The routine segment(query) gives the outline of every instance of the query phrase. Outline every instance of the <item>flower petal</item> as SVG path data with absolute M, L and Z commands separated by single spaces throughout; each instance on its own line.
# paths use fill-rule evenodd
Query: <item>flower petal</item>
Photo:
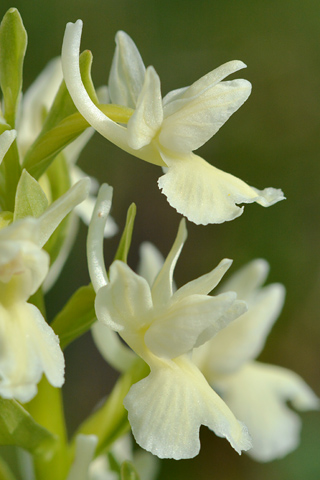
M 173 155 L 161 150 L 161 156 L 169 168 L 167 173 L 158 179 L 159 188 L 167 197 L 169 204 L 195 224 L 221 223 L 234 219 L 243 213 L 243 207 L 239 208 L 236 204 L 256 202 L 263 206 L 269 206 L 285 198 L 282 191 L 271 188 L 260 191 L 248 185 L 239 179 L 212 166 L 198 156 L 191 153 L 187 155 Z
M 0 337 L 1 341 L 0 350 L 0 394 L 5 398 L 14 398 L 25 403 L 35 396 L 37 389 L 37 384 L 40 380 L 43 373 L 54 387 L 61 387 L 64 381 L 64 358 L 59 345 L 59 340 L 51 328 L 46 322 L 38 309 L 34 305 L 19 302 L 6 309 L 0 304 L 1 313 L 0 318 Z
M 126 264 L 120 261 L 114 261 L 110 268 L 109 279 L 109 283 L 98 290 L 96 298 L 95 307 L 98 320 L 104 323 L 114 330 L 118 331 L 129 330 L 137 330 L 150 321 L 150 311 L 152 308 L 152 302 L 150 288 L 146 280 L 133 272 Z
M 79 224 L 79 217 L 71 212 L 68 228 L 68 234 L 59 251 L 58 255 L 54 261 L 50 265 L 49 271 L 42 285 L 42 291 L 46 294 L 52 287 L 58 279 L 65 264 L 73 247 L 77 237 Z
M 216 384 L 221 390 L 224 399 L 233 412 L 247 425 L 253 441 L 253 448 L 248 453 L 256 460 L 265 462 L 280 458 L 296 448 L 299 443 L 301 424 L 299 417 L 287 406 L 286 402 L 290 400 L 295 408 L 302 410 L 318 409 L 320 405 L 319 399 L 302 379 L 297 375 L 289 370 L 283 368 L 252 362 L 233 375 L 227 376 Z
M 155 365 L 148 377 L 132 386 L 124 401 L 124 405 L 128 412 L 128 416 L 135 439 L 140 446 L 161 458 L 172 458 L 176 459 L 191 458 L 197 455 L 200 449 L 199 430 L 201 424 L 206 425 L 219 436 L 226 437 L 238 453 L 251 447 L 250 439 L 246 429 L 235 417 L 218 395 L 211 389 L 202 375 L 187 358 L 182 357 L 175 362 L 162 363 L 158 361 L 160 365 Z
M 120 339 L 116 332 L 106 325 L 98 321 L 92 326 L 91 331 L 94 342 L 100 353 L 103 357 L 112 367 L 121 372 L 126 372 L 137 358 L 134 352 L 125 345 Z
M 202 94 L 209 89 L 213 87 L 220 82 L 225 78 L 230 75 L 241 69 L 246 68 L 246 64 L 241 61 L 236 60 L 234 61 L 229 61 L 213 70 L 196 81 L 189 87 L 183 88 L 170 92 L 164 97 L 163 101 L 166 106 L 173 103 L 174 100 L 183 99 L 192 99 L 197 96 Z M 172 114 L 175 109 L 173 105 L 171 105 L 170 110 Z
M 240 79 L 207 86 L 193 97 L 187 96 L 189 89 L 178 99 L 171 102 L 164 107 L 164 120 L 159 137 L 160 144 L 166 148 L 173 151 L 183 153 L 188 153 L 199 148 L 211 138 L 230 117 L 233 113 L 239 109 L 251 93 L 251 83 L 245 80 Z
M 103 184 L 100 188 L 95 206 L 92 215 L 89 227 L 87 241 L 87 250 L 88 266 L 90 278 L 95 291 L 97 292 L 100 288 L 108 283 L 108 278 L 105 267 L 103 249 L 103 241 L 106 222 L 111 209 L 113 190 L 109 185 Z
M 37 219 L 29 217 L 16 221 L 0 231 L 0 269 L 1 293 L 6 303 L 17 301 L 26 301 L 39 288 L 48 272 L 49 264 L 49 255 L 38 247 L 39 235 L 39 224 Z
M 96 197 L 89 195 L 87 199 L 85 199 L 79 206 L 75 207 L 75 211 L 86 225 L 89 225 L 91 220 L 94 209 L 96 202 Z M 104 238 L 109 238 L 115 235 L 118 231 L 118 227 L 116 223 L 113 218 L 109 215 L 106 222 L 103 234 Z
M 165 304 L 171 298 L 173 290 L 173 274 L 175 266 L 180 254 L 185 241 L 187 237 L 187 231 L 186 227 L 185 218 L 180 221 L 178 232 L 174 243 L 159 273 L 156 278 L 152 287 L 152 296 L 154 304 L 157 305 Z
M 160 310 L 159 314 L 159 318 L 155 318 L 153 322 L 147 331 L 144 338 L 147 346 L 156 356 L 163 358 L 175 358 L 189 352 L 196 346 L 198 346 L 207 341 L 221 329 L 225 327 L 233 318 L 227 314 L 228 309 L 232 306 L 236 299 L 236 295 L 233 291 L 215 297 L 211 297 L 204 295 L 192 295 L 184 298 L 179 301 L 171 303 L 166 310 Z
M 258 292 L 254 302 L 249 306 L 249 310 L 229 325 L 207 344 L 200 348 L 205 348 L 207 352 L 206 369 L 206 373 L 210 382 L 219 374 L 238 370 L 247 361 L 255 358 L 261 351 L 265 343 L 266 338 L 273 324 L 278 317 L 283 305 L 285 293 L 284 287 L 280 284 L 271 284 Z M 194 351 L 194 355 L 203 355 L 201 352 Z M 194 361 L 198 363 L 196 356 L 193 357 Z
M 133 40 L 124 31 L 118 31 L 116 35 L 116 48 L 111 67 L 108 84 L 110 96 L 112 103 L 129 107 L 135 109 L 138 96 L 141 91 L 143 85 L 145 73 L 145 67 L 139 52 Z
M 151 143 L 151 142 L 156 135 L 162 124 L 163 118 L 163 113 L 161 92 L 160 85 L 160 79 L 153 67 L 148 67 L 146 71 L 145 77 L 142 89 L 138 98 L 136 108 L 128 123 L 128 145 L 135 150 L 140 149 Z
M 71 168 L 71 176 L 72 174 L 72 168 L 76 163 L 82 151 L 93 135 L 95 130 L 92 128 L 88 128 L 71 143 L 63 149 L 63 153 L 68 163 Z
M 138 274 L 147 280 L 148 284 L 152 286 L 156 278 L 164 263 L 164 258 L 157 248 L 153 244 L 149 242 L 143 242 L 140 247 L 140 260 L 137 269 Z
M 233 261 L 229 259 L 223 259 L 216 268 L 215 268 L 210 272 L 194 280 L 189 282 L 185 285 L 180 288 L 174 293 L 173 298 L 175 300 L 191 295 L 197 294 L 206 295 L 210 293 L 216 286 L 218 284 L 225 273 L 230 267 Z M 228 291 L 232 290 L 231 287 Z
M 249 303 L 256 298 L 255 297 L 259 290 L 265 282 L 269 272 L 269 265 L 267 261 L 263 259 L 255 259 L 242 267 L 231 276 L 230 279 L 223 283 L 222 287 L 219 287 L 219 292 L 234 291 L 237 293 L 238 297 Z
M 54 202 L 48 208 L 38 219 L 40 227 L 40 235 L 39 246 L 41 247 L 45 244 L 59 224 L 66 216 L 69 213 L 88 196 L 90 188 L 90 182 L 89 178 L 83 178 L 63 195 Z

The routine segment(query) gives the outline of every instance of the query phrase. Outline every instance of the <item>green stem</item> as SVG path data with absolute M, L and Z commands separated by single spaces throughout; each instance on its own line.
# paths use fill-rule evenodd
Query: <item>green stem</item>
M 52 457 L 48 458 L 46 454 L 34 455 L 34 465 L 37 480 L 65 480 L 70 464 L 70 459 L 64 415 L 61 389 L 58 389 L 51 386 L 44 376 L 38 386 L 38 393 L 34 399 L 25 406 L 34 419 L 41 425 L 56 435 L 58 438 L 57 446 Z

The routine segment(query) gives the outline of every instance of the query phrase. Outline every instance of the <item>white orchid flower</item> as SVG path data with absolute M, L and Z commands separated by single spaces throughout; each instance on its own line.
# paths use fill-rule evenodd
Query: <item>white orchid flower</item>
M 191 360 L 189 353 L 196 347 L 206 342 L 220 330 L 246 310 L 244 302 L 238 301 L 232 291 L 215 297 L 208 296 L 232 263 L 226 258 L 211 272 L 187 284 L 173 293 L 172 288 L 172 277 L 174 268 L 186 237 L 185 221 L 181 222 L 175 242 L 163 266 L 151 288 L 144 278 L 136 274 L 123 262 L 117 260 L 110 266 L 109 278 L 105 271 L 102 248 L 104 223 L 110 210 L 112 189 L 105 184 L 100 190 L 97 203 L 89 229 L 88 240 L 88 256 L 89 272 L 96 294 L 95 308 L 98 320 L 119 334 L 129 347 L 149 365 L 151 372 L 146 378 L 133 385 L 125 398 L 124 403 L 135 439 L 140 446 L 161 458 L 193 458 L 200 450 L 199 429 L 202 424 L 207 426 L 219 436 L 226 437 L 238 453 L 251 447 L 251 442 L 245 426 L 236 420 L 233 414 L 209 385 L 201 373 Z
M 252 437 L 253 448 L 247 453 L 257 461 L 268 461 L 284 456 L 298 446 L 300 438 L 301 422 L 299 417 L 286 405 L 289 400 L 297 410 L 307 410 L 319 408 L 319 400 L 301 377 L 287 369 L 254 361 L 263 348 L 266 338 L 281 310 L 284 302 L 285 290 L 281 284 L 273 284 L 263 287 L 269 268 L 266 261 L 258 259 L 245 266 L 226 283 L 222 291 L 232 290 L 249 305 L 248 311 L 225 328 L 214 338 L 193 352 L 193 360 L 201 370 L 211 385 L 218 390 L 228 405 L 241 421 L 245 422 Z
M 44 373 L 51 384 L 55 387 L 61 387 L 64 381 L 64 358 L 59 345 L 59 340 L 45 320 L 37 307 L 27 302 L 30 296 L 36 292 L 43 282 L 48 272 L 49 266 L 49 256 L 42 248 L 64 217 L 79 203 L 85 199 L 88 194 L 90 181 L 86 179 L 77 184 L 55 202 L 38 218 L 27 217 L 17 221 L 0 230 L 0 380 L 0 395 L 5 398 L 14 398 L 22 402 L 26 402 L 32 399 L 37 391 L 37 384 Z
M 284 302 L 285 292 L 283 285 L 277 283 L 262 288 L 270 267 L 265 260 L 259 259 L 250 263 L 230 278 L 219 291 L 235 291 L 238 297 L 245 300 L 248 306 L 248 311 L 231 323 L 215 337 L 200 347 L 193 350 L 192 359 L 200 369 L 212 386 L 217 389 L 233 412 L 247 425 L 253 441 L 253 448 L 246 452 L 257 461 L 268 461 L 284 456 L 298 446 L 301 427 L 300 418 L 286 406 L 286 402 L 290 401 L 297 410 L 310 410 L 319 408 L 319 401 L 313 392 L 299 376 L 290 370 L 253 361 L 261 352 L 270 329 L 280 313 Z M 138 271 L 151 285 L 161 269 L 164 262 L 160 253 L 151 243 L 143 243 L 140 250 L 140 261 Z M 107 347 L 100 342 L 98 347 L 104 357 Z
M 17 143 L 22 158 L 41 131 L 46 116 L 51 107 L 63 79 L 60 56 L 49 62 L 42 72 L 27 90 L 23 96 L 21 106 L 18 127 Z M 94 128 L 89 128 L 73 142 L 65 148 L 63 153 L 66 157 L 70 170 L 70 178 L 73 186 L 78 181 L 87 176 L 76 164 L 81 152 L 92 136 L 94 132 Z M 75 211 L 85 224 L 89 225 L 90 220 L 96 199 L 95 195 L 99 186 L 97 180 L 92 178 L 90 194 L 85 201 L 76 207 Z M 62 266 L 74 242 L 68 241 L 56 262 L 55 269 Z M 112 217 L 109 217 L 105 230 L 105 237 L 112 237 L 117 231 L 117 227 Z M 98 90 L 98 98 L 104 102 L 108 102 L 108 95 L 104 87 Z M 50 200 L 51 194 L 50 189 L 44 187 L 47 183 L 45 174 L 40 180 Z M 77 230 L 75 221 L 74 228 L 70 233 L 69 238 L 76 234 Z
M 116 39 L 117 45 L 109 81 L 109 90 L 111 101 L 133 110 L 127 126 L 116 123 L 102 113 L 89 97 L 82 82 L 79 67 L 79 51 L 82 27 L 82 23 L 79 19 L 75 24 L 67 23 L 62 52 L 62 65 L 66 84 L 76 106 L 85 119 L 103 136 L 121 148 L 135 156 L 151 163 L 167 168 L 166 172 L 158 181 L 159 187 L 174 208 L 196 224 L 221 223 L 238 217 L 244 211 L 238 204 L 256 202 L 264 206 L 269 206 L 285 198 L 280 190 L 269 188 L 261 191 L 248 185 L 239 179 L 212 166 L 193 152 L 210 139 L 236 110 L 244 103 L 251 91 L 251 84 L 243 79 L 223 81 L 225 77 L 245 67 L 244 63 L 240 61 L 229 62 L 207 74 L 189 87 L 172 91 L 162 99 L 160 87 L 160 79 L 153 67 L 145 68 L 139 52 L 130 37 L 123 32 L 118 32 Z

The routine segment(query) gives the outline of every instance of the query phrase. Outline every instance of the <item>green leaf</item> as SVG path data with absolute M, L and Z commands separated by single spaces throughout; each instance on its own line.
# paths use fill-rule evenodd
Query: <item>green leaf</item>
M 60 345 L 63 350 L 67 345 L 90 329 L 96 318 L 94 307 L 95 293 L 91 283 L 87 286 L 79 288 L 70 299 L 62 310 L 55 318 L 51 324 L 51 326 L 60 339 Z
M 121 466 L 121 480 L 140 480 L 140 478 L 137 472 L 132 463 L 128 461 L 124 461 Z
M 33 176 L 38 180 L 45 172 L 52 162 L 61 151 L 74 140 L 90 126 L 82 116 L 78 113 L 75 113 L 63 119 L 54 127 L 50 130 L 40 135 L 31 146 L 26 155 L 24 160 L 23 165 L 29 172 Z
M 4 111 L 4 115 L 8 124 L 14 128 L 15 124 L 15 118 L 19 102 L 22 85 L 22 78 L 23 64 L 27 43 L 27 34 L 18 10 L 14 8 L 10 8 L 5 15 L 0 26 L 0 84 L 3 95 Z
M 80 113 L 74 113 L 62 119 L 57 125 L 45 132 L 43 130 L 28 151 L 24 159 L 23 165 L 29 172 L 33 176 L 38 179 L 47 169 L 58 154 L 68 145 L 73 141 L 91 125 L 82 117 Z M 96 106 L 110 118 L 115 122 L 126 123 L 132 115 L 133 110 L 116 105 L 108 105 L 100 104 Z
M 27 216 L 31 216 L 37 218 L 45 211 L 48 206 L 48 201 L 46 196 L 44 192 L 39 184 L 25 169 L 22 173 L 17 188 L 15 200 L 14 221 L 23 218 Z
M 120 260 L 126 263 L 127 262 L 127 258 L 131 243 L 132 235 L 134 224 L 136 213 L 136 206 L 133 202 L 129 208 L 127 214 L 126 220 L 126 224 L 117 250 L 114 260 Z
M 57 441 L 56 436 L 34 421 L 30 414 L 17 402 L 14 400 L 8 400 L 0 397 L 0 445 L 15 445 L 23 448 L 34 454 L 46 455 L 49 459 L 53 453 Z

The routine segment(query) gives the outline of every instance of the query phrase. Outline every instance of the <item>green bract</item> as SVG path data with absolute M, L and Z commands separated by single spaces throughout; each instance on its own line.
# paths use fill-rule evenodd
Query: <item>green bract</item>
M 27 34 L 23 25 L 21 17 L 19 13 L 15 8 L 11 8 L 5 15 L 0 26 L 0 84 L 3 95 L 4 110 L 3 113 L 8 124 L 13 128 L 15 127 L 16 114 L 20 97 L 22 85 L 22 80 L 23 62 L 25 54 L 27 42 Z
M 53 329 L 60 339 L 60 347 L 63 349 L 71 342 L 80 336 L 88 330 L 94 322 L 96 318 L 94 308 L 95 293 L 91 284 L 84 287 L 80 287 L 70 299 L 63 309 L 56 317 L 51 325 Z
M 0 445 L 15 445 L 23 448 L 34 454 L 42 454 L 45 452 L 49 458 L 55 448 L 56 438 L 53 434 L 34 421 L 30 414 L 17 402 L 14 400 L 7 400 L 0 397 Z
M 25 170 L 23 171 L 18 184 L 16 193 L 14 215 L 13 220 L 15 221 L 21 218 L 28 217 L 26 216 L 38 217 L 45 211 L 48 206 L 48 200 L 44 192 L 38 182 Z

